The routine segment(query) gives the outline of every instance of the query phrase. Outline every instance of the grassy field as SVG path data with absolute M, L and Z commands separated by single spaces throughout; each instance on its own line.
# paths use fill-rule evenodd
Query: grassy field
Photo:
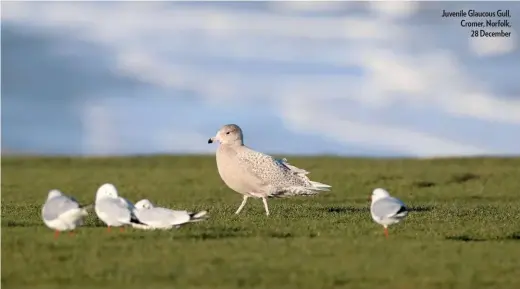
M 520 288 L 520 158 L 493 158 L 425 160 L 377 160 L 330 158 L 288 158 L 292 164 L 310 170 L 311 179 L 333 185 L 333 191 L 313 197 L 269 200 L 271 215 L 266 217 L 260 200 L 250 199 L 243 212 L 237 216 L 233 214 L 241 201 L 241 196 L 226 187 L 218 176 L 214 157 L 159 157 L 89 159 L 71 158 L 3 158 L 1 192 L 2 288 L 112 288 L 183 288 L 231 289 L 236 288 L 293 288 L 297 289 L 346 288 L 425 289 L 432 288 L 505 289 Z M 92 211 L 85 227 L 81 227 L 74 236 L 62 235 L 55 241 L 52 231 L 44 226 L 40 218 L 41 207 L 49 189 L 58 188 L 84 203 L 93 202 L 97 186 L 109 181 L 117 186 L 122 196 L 134 201 L 145 197 L 162 206 L 189 210 L 209 209 L 210 220 L 169 231 L 140 231 L 129 229 L 125 232 L 114 230 L 109 234 Z M 390 237 L 385 240 L 382 227 L 371 221 L 368 198 L 374 187 L 384 187 L 408 204 L 412 211 L 405 221 L 390 228 Z

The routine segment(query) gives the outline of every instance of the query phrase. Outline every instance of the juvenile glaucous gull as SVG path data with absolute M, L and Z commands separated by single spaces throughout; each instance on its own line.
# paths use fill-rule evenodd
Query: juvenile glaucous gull
M 244 145 L 243 133 L 240 127 L 235 124 L 224 125 L 217 133 L 216 136 L 209 139 L 207 143 L 219 142 L 220 144 L 216 153 L 216 160 L 219 174 L 226 185 L 233 190 L 243 195 L 243 200 L 235 214 L 239 214 L 245 205 L 249 197 L 261 198 L 263 202 L 266 214 L 269 215 L 269 211 L 267 202 L 267 198 L 278 197 L 301 196 L 315 195 L 323 191 L 328 191 L 331 186 L 321 183 L 312 181 L 306 176 L 309 172 L 289 164 L 286 159 L 278 160 L 268 155 L 256 151 Z

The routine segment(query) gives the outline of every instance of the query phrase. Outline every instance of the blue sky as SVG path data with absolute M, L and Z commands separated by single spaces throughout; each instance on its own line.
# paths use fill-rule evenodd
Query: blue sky
M 216 148 L 206 142 L 223 124 L 236 123 L 243 128 L 248 146 L 268 153 L 430 157 L 435 156 L 520 154 L 520 56 L 517 29 L 520 2 L 227 2 L 223 3 L 135 2 L 2 2 L 2 150 L 36 153 L 98 155 L 160 153 L 212 153 Z M 511 10 L 512 38 L 469 38 L 470 30 L 459 26 L 460 19 L 442 19 L 442 10 L 455 11 L 472 8 L 480 11 Z

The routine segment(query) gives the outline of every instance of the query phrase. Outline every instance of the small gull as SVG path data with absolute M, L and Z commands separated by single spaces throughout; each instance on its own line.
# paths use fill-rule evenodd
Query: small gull
M 388 226 L 394 224 L 398 223 L 407 216 L 408 210 L 404 203 L 400 200 L 391 196 L 385 189 L 380 188 L 376 188 L 373 192 L 371 196 L 371 209 L 370 207 L 372 218 L 373 220 L 384 227 L 385 236 L 388 237 Z
M 154 206 L 148 199 L 144 199 L 137 202 L 135 205 L 134 213 L 139 220 L 148 226 L 137 227 L 141 229 L 170 229 L 174 227 L 179 227 L 183 224 L 193 222 L 203 221 L 207 215 L 207 211 L 201 211 L 197 213 L 188 212 L 188 211 L 173 210 L 166 208 Z
M 55 237 L 59 236 L 60 231 L 68 231 L 72 232 L 77 226 L 83 225 L 83 218 L 88 215 L 87 208 L 91 206 L 82 206 L 72 197 L 67 196 L 58 190 L 54 189 L 49 191 L 47 199 L 42 209 L 42 217 L 45 225 L 51 229 L 55 230 Z
M 212 143 L 218 141 L 220 144 L 216 153 L 216 159 L 218 171 L 220 176 L 226 185 L 233 190 L 243 195 L 243 200 L 235 214 L 239 214 L 245 205 L 249 197 L 261 198 L 263 202 L 265 211 L 268 217 L 269 211 L 267 202 L 267 198 L 297 196 L 306 196 L 318 194 L 322 191 L 328 191 L 331 186 L 321 183 L 312 181 L 306 176 L 309 172 L 291 165 L 284 159 L 276 159 L 268 155 L 255 151 L 244 145 L 243 137 L 243 133 L 240 127 L 235 124 L 224 125 L 217 133 L 216 136 L 209 139 L 207 143 Z
M 147 225 L 143 223 L 133 214 L 133 204 L 128 200 L 119 196 L 117 190 L 113 184 L 107 183 L 99 187 L 96 194 L 95 211 L 100 220 L 102 220 L 107 226 L 107 231 L 110 231 L 110 227 L 121 227 L 120 230 L 124 230 L 122 226 L 135 224 L 143 226 Z

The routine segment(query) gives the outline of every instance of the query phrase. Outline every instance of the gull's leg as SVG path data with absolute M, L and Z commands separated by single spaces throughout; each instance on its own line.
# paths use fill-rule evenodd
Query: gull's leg
M 388 229 L 386 225 L 385 224 L 384 229 L 385 237 L 388 238 Z
M 124 232 L 125 230 L 125 229 L 122 225 L 119 230 L 121 231 L 119 232 Z
M 111 232 L 111 227 L 109 226 L 107 226 L 107 232 Z
M 60 234 L 60 231 L 56 230 L 55 231 L 54 238 L 58 238 Z
M 267 202 L 267 198 L 266 197 L 262 197 L 262 199 L 266 213 L 266 216 L 269 216 L 269 211 Z
M 74 231 L 70 230 L 72 231 L 69 231 L 69 236 L 74 236 Z
M 241 204 L 235 213 L 235 214 L 239 214 L 245 205 L 247 201 L 248 197 L 249 196 L 244 195 L 243 198 L 243 200 Z

